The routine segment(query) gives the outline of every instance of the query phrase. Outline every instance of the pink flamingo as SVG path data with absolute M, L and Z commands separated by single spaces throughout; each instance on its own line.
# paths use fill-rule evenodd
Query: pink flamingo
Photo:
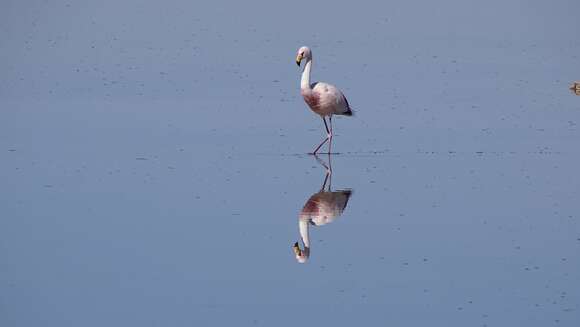
M 312 66 L 312 52 L 309 47 L 303 46 L 298 51 L 296 62 L 299 67 L 302 60 L 306 61 L 301 78 L 301 93 L 305 101 L 312 111 L 322 117 L 327 133 L 327 137 L 316 148 L 311 154 L 316 154 L 319 149 L 328 141 L 329 142 L 328 153 L 331 153 L 331 147 L 333 134 L 332 125 L 332 115 L 339 115 L 352 116 L 353 112 L 348 103 L 347 99 L 339 89 L 333 85 L 327 83 L 321 82 L 310 83 L 310 78 Z M 327 124 L 325 117 L 329 117 L 330 129 Z

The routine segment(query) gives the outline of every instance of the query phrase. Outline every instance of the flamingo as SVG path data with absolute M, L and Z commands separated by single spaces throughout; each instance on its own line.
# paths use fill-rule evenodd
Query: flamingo
M 577 82 L 572 83 L 570 87 L 570 90 L 577 95 L 580 95 L 580 83 L 579 81 L 575 81 Z
M 321 226 L 332 222 L 342 214 L 347 204 L 353 190 L 347 189 L 335 191 L 331 191 L 331 177 L 332 171 L 330 167 L 330 154 L 329 157 L 329 166 L 326 165 L 315 155 L 316 160 L 327 169 L 326 175 L 320 191 L 312 195 L 307 201 L 299 215 L 299 230 L 304 249 L 300 247 L 299 242 L 295 242 L 292 247 L 295 255 L 296 260 L 300 263 L 305 263 L 308 259 L 310 255 L 310 249 L 309 226 Z M 328 181 L 328 189 L 326 186 Z
M 328 153 L 331 153 L 331 147 L 333 134 L 332 123 L 332 116 L 337 115 L 352 116 L 353 112 L 346 98 L 340 90 L 333 85 L 327 83 L 321 82 L 310 83 L 310 78 L 312 66 L 312 52 L 309 47 L 303 46 L 297 52 L 296 62 L 299 67 L 304 59 L 305 63 L 301 78 L 301 93 L 306 103 L 313 112 L 321 116 L 323 120 L 327 134 L 327 136 L 316 148 L 311 154 L 315 155 L 322 146 L 328 141 Z M 327 124 L 326 117 L 329 117 L 330 130 Z

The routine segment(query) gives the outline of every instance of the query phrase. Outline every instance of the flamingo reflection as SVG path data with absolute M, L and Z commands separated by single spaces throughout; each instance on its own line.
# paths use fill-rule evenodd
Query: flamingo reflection
M 305 204 L 299 215 L 299 230 L 303 247 L 300 246 L 299 241 L 294 243 L 293 248 L 296 259 L 299 263 L 305 263 L 309 257 L 311 248 L 309 234 L 309 229 L 310 225 L 317 226 L 321 226 L 332 222 L 341 215 L 346 207 L 353 190 L 348 189 L 333 191 L 331 189 L 332 177 L 331 158 L 329 153 L 328 158 L 328 165 L 317 156 L 315 155 L 316 160 L 326 169 L 326 174 L 320 191 L 312 195 Z

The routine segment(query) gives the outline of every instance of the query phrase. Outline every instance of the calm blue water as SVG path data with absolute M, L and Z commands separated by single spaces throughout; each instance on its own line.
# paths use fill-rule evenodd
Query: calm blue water
M 580 322 L 580 180 L 576 171 L 580 163 L 580 98 L 568 90 L 569 83 L 580 78 L 580 28 L 575 1 L 492 1 L 475 3 L 448 0 L 437 2 L 248 2 L 37 1 L 5 1 L 0 4 L 0 290 L 0 326 L 278 326 L 315 325 L 474 326 L 578 326 Z M 331 82 L 344 91 L 357 116 L 336 118 L 333 149 L 341 154 L 319 158 L 332 164 L 332 190 L 354 190 L 342 215 L 328 225 L 310 226 L 311 252 L 306 264 L 296 262 L 291 246 L 300 239 L 298 215 L 309 198 L 321 189 L 327 170 L 308 154 L 324 137 L 322 122 L 306 108 L 299 94 L 300 71 L 293 61 L 300 45 L 310 45 L 314 55 L 313 79 Z

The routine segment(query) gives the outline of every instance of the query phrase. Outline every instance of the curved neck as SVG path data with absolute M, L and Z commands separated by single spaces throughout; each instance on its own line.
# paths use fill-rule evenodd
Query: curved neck
M 310 89 L 310 79 L 312 63 L 312 59 L 310 58 L 309 58 L 306 63 L 304 69 L 302 73 L 301 82 L 301 89 Z

